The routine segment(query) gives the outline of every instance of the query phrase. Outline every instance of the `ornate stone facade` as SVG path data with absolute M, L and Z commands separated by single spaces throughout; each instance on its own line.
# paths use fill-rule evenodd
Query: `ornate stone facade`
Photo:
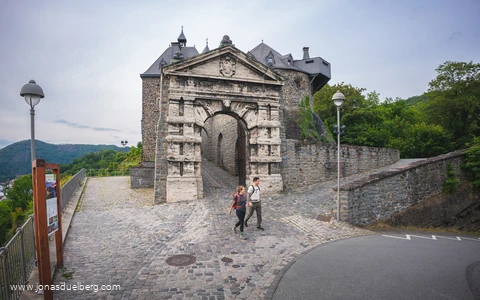
M 262 43 L 247 54 L 234 47 L 229 36 L 224 36 L 219 48 L 198 53 L 194 47 L 187 47 L 183 31 L 181 35 L 141 77 L 143 81 L 142 97 L 143 101 L 142 126 L 143 158 L 142 166 L 135 170 L 131 182 L 132 187 L 144 187 L 153 181 L 155 192 L 155 203 L 170 201 L 195 200 L 203 197 L 203 182 L 201 172 L 201 159 L 208 159 L 239 177 L 239 183 L 250 184 L 254 176 L 262 178 L 262 193 L 283 191 L 284 185 L 282 165 L 283 145 L 287 139 L 299 139 L 298 118 L 298 103 L 306 96 L 313 98 L 313 93 L 329 80 L 329 64 L 319 58 L 294 61 L 291 55 L 283 56 Z M 154 174 L 154 178 L 142 178 L 143 174 Z M 267 51 L 268 56 L 263 63 L 262 54 Z
M 207 130 L 208 120 L 218 114 L 230 115 L 244 123 L 246 135 L 244 142 L 246 166 L 245 171 L 249 183 L 254 176 L 261 176 L 263 191 L 282 191 L 283 185 L 281 173 L 272 173 L 272 165 L 281 163 L 280 146 L 280 134 L 279 103 L 283 82 L 279 76 L 264 66 L 252 60 L 232 46 L 225 46 L 202 55 L 164 67 L 162 71 L 162 89 L 169 91 L 160 99 L 156 149 L 155 178 L 155 202 L 170 201 L 193 200 L 203 197 L 203 186 L 201 174 L 201 160 L 202 130 Z M 210 146 L 203 149 L 211 149 L 216 146 Z M 280 170 L 277 166 L 273 170 Z M 212 130 L 211 135 L 216 134 Z

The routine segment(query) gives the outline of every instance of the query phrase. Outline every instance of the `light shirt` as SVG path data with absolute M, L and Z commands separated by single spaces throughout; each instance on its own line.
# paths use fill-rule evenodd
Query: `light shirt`
M 253 185 L 249 187 L 248 192 L 250 195 L 251 193 L 250 200 L 253 202 L 259 202 L 260 200 L 260 190 L 259 186 L 255 186 Z

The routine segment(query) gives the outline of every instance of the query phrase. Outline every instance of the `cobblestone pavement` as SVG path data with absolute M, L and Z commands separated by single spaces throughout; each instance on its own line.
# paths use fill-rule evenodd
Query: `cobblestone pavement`
M 56 299 L 263 299 L 284 268 L 301 254 L 323 243 L 349 237 L 374 233 L 335 221 L 325 222 L 315 220 L 318 214 L 332 211 L 334 205 L 332 188 L 336 181 L 320 184 L 301 191 L 292 191 L 272 196 L 263 197 L 262 204 L 264 232 L 255 229 L 256 217 L 253 216 L 245 230 L 246 240 L 242 240 L 231 230 L 237 218 L 233 212 L 230 216 L 226 213 L 236 182 L 228 173 L 206 162 L 202 164 L 205 198 L 198 201 L 153 205 L 153 189 L 130 190 L 128 177 L 88 178 L 86 189 L 73 220 L 65 244 L 64 269 L 55 275 L 54 283 L 76 290 L 53 292 Z M 167 258 L 179 254 L 187 254 L 196 257 L 195 263 L 182 267 L 171 266 L 166 263 Z M 353 176 L 343 180 L 354 180 L 360 176 Z M 233 262 L 223 262 L 221 258 L 229 258 Z

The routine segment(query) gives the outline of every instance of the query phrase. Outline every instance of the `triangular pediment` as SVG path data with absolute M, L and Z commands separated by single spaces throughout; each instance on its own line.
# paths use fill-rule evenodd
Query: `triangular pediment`
M 172 75 L 192 77 L 199 77 L 226 80 L 230 80 L 248 82 L 257 82 L 275 84 L 281 85 L 283 82 L 280 76 L 265 66 L 233 46 L 226 46 L 169 65 L 163 68 L 162 72 L 166 75 Z

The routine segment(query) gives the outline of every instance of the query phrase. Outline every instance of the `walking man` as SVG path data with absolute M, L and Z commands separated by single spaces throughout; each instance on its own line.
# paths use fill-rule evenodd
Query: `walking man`
M 261 230 L 265 230 L 264 229 L 261 225 L 262 221 L 262 217 L 261 212 L 262 211 L 261 204 L 260 192 L 259 181 L 260 181 L 259 177 L 254 177 L 253 180 L 253 185 L 250 186 L 247 192 L 248 194 L 247 204 L 248 208 L 248 213 L 245 220 L 245 227 L 248 227 L 248 221 L 252 216 L 254 212 L 255 211 L 256 211 L 257 219 L 257 229 Z

